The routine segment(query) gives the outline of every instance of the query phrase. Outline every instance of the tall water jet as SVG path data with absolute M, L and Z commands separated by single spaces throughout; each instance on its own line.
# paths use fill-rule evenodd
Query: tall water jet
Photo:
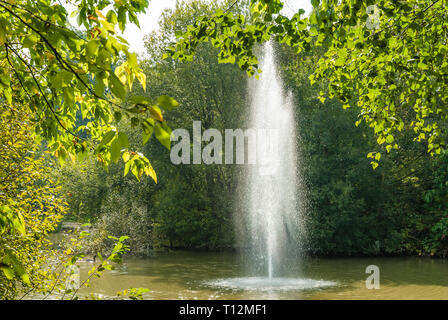
M 257 129 L 256 144 L 257 164 L 249 167 L 247 174 L 246 188 L 247 216 L 248 242 L 253 272 L 266 275 L 270 278 L 284 276 L 291 267 L 292 259 L 287 259 L 295 256 L 299 247 L 298 236 L 303 232 L 301 222 L 298 194 L 300 179 L 298 179 L 297 140 L 295 125 L 294 107 L 291 97 L 284 92 L 282 82 L 277 72 L 273 47 L 271 42 L 267 42 L 264 46 L 264 54 L 260 67 L 262 71 L 259 79 L 251 79 L 250 87 L 251 107 L 250 128 Z
M 299 263 L 301 244 L 305 234 L 304 222 L 305 194 L 300 173 L 300 163 L 297 150 L 299 141 L 296 131 L 294 106 L 291 96 L 285 91 L 277 71 L 272 43 L 268 42 L 263 47 L 264 54 L 262 58 L 260 79 L 251 79 L 249 88 L 251 101 L 250 118 L 248 125 L 252 132 L 256 132 L 255 139 L 248 137 L 248 159 L 256 153 L 256 164 L 251 164 L 243 167 L 244 177 L 238 188 L 239 207 L 235 215 L 235 224 L 239 248 L 245 251 L 249 269 L 249 276 L 219 279 L 207 283 L 212 286 L 242 290 L 254 290 L 268 293 L 268 298 L 275 298 L 277 291 L 312 289 L 336 285 L 330 281 L 308 279 L 302 277 Z

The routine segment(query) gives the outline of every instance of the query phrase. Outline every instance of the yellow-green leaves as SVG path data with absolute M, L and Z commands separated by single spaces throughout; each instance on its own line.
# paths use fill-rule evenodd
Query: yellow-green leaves
M 387 143 L 390 144 L 394 142 L 394 138 L 393 135 L 387 135 L 386 140 Z
M 119 141 L 120 146 L 122 146 L 124 148 L 128 148 L 129 146 L 128 138 L 126 134 L 122 132 L 119 132 L 117 138 L 118 143 Z
M 367 156 L 367 158 L 371 158 L 375 161 L 371 161 L 371 163 L 370 163 L 373 169 L 375 169 L 377 168 L 379 164 L 378 162 L 380 161 L 381 157 L 381 153 L 377 152 L 370 152 Z
M 147 106 L 151 104 L 151 100 L 147 97 L 143 96 L 132 96 L 131 98 L 130 96 L 129 102 L 133 104 L 138 105 Z
M 141 177 L 145 174 L 153 179 L 157 184 L 157 176 L 151 164 L 147 158 L 142 154 L 138 152 L 125 152 L 123 155 L 123 159 L 126 163 L 125 162 L 124 174 L 125 176 L 131 171 L 134 176 L 140 181 Z
M 129 151 L 125 151 L 122 156 L 124 162 L 126 163 L 128 162 L 130 158 L 130 154 Z
M 106 145 L 114 138 L 116 134 L 116 130 L 115 129 L 108 132 L 104 135 L 102 140 L 101 141 L 100 146 Z
M 109 77 L 110 85 L 112 92 L 118 99 L 124 100 L 126 95 L 126 89 L 124 85 L 120 80 L 118 77 L 113 74 Z
M 4 253 L 5 254 L 1 262 L 2 264 L 1 269 L 8 280 L 13 280 L 16 278 L 20 279 L 23 283 L 27 285 L 31 285 L 30 278 L 26 272 L 22 262 L 18 260 L 15 253 L 12 250 L 6 249 Z
M 0 129 L 2 133 L 0 137 L 0 197 L 0 268 L 9 289 L 0 293 L 0 298 L 14 298 L 15 288 L 20 284 L 25 287 L 32 285 L 38 290 L 42 289 L 43 281 L 50 281 L 50 275 L 40 272 L 43 265 L 48 263 L 42 252 L 49 253 L 50 249 L 46 237 L 49 232 L 53 231 L 66 210 L 63 200 L 60 196 L 57 182 L 49 180 L 48 171 L 49 160 L 38 156 L 37 149 L 38 145 L 34 140 L 33 128 L 30 115 L 27 109 L 19 105 L 14 107 L 3 104 L 0 107 Z M 60 144 L 52 144 L 53 150 L 63 153 Z
M 103 145 L 107 145 L 110 141 L 109 153 L 110 151 L 111 161 L 113 162 L 117 162 L 120 157 L 122 150 L 125 149 L 129 148 L 129 144 L 128 139 L 126 133 L 122 132 L 109 131 L 104 137 L 102 141 L 99 146 L 100 149 Z
M 66 159 L 85 159 L 89 153 L 95 156 L 106 168 L 111 162 L 118 161 L 122 152 L 128 148 L 127 136 L 121 132 L 111 131 L 111 125 L 116 124 L 124 118 L 130 119 L 133 124 L 138 124 L 151 117 L 161 122 L 165 120 L 159 106 L 148 104 L 143 113 L 141 108 L 127 110 L 125 102 L 127 96 L 136 78 L 146 91 L 146 77 L 139 65 L 137 55 L 129 51 L 129 44 L 121 37 L 116 35 L 117 25 L 123 31 L 127 22 L 138 24 L 137 14 L 144 11 L 148 4 L 147 0 L 132 1 L 94 0 L 76 2 L 76 9 L 71 15 L 85 31 L 81 31 L 67 26 L 68 14 L 63 7 L 46 2 L 21 1 L 17 6 L 11 1 L 0 1 L 0 99 L 13 107 L 21 105 L 27 106 L 34 119 L 39 119 L 35 130 L 51 147 L 52 152 L 63 164 Z M 145 125 L 143 132 L 146 142 L 152 129 Z M 174 106 L 167 104 L 167 110 Z
M 151 106 L 147 108 L 150 114 L 154 119 L 159 121 L 162 122 L 164 121 L 163 118 L 161 110 L 156 106 Z
M 97 56 L 98 52 L 100 45 L 100 41 L 98 40 L 90 40 L 86 45 L 86 57 L 89 59 L 96 59 L 96 54 Z
M 154 123 L 153 119 L 147 119 L 142 122 L 142 141 L 143 145 L 147 143 L 150 138 L 151 137 L 154 130 Z
M 171 135 L 171 129 L 164 123 L 157 123 L 154 128 L 154 132 L 156 137 L 162 145 L 166 147 L 168 149 L 170 149 L 171 143 L 171 139 L 170 141 Z
M 157 106 L 148 97 L 142 96 L 134 96 L 129 99 L 130 104 L 131 103 L 135 105 L 131 110 L 135 113 L 148 113 L 149 118 L 143 119 L 135 123 L 134 126 L 141 124 L 142 132 L 142 141 L 145 145 L 154 132 L 156 137 L 162 145 L 169 149 L 171 144 L 170 138 L 172 129 L 165 122 L 161 108 L 168 110 L 172 110 L 178 107 L 179 103 L 174 99 L 166 95 L 162 95 L 157 98 Z
M 119 139 L 114 139 L 111 144 L 110 149 L 111 161 L 113 162 L 117 162 L 120 156 L 121 150 L 121 146 L 118 140 Z
M 159 96 L 157 100 L 158 104 L 163 108 L 167 110 L 171 110 L 178 107 L 179 105 L 179 103 L 177 101 L 170 97 L 166 95 L 161 95 L 163 96 Z
M 218 10 L 214 15 L 198 18 L 184 33 L 176 32 L 177 44 L 167 50 L 167 56 L 181 61 L 192 60 L 194 51 L 200 43 L 210 41 L 213 46 L 219 49 L 218 62 L 238 62 L 239 67 L 253 76 L 258 67 L 257 60 L 253 52 L 254 45 L 272 39 L 292 47 L 298 52 L 311 49 L 311 44 L 317 46 L 324 45 L 326 53 L 317 66 L 315 74 L 310 77 L 311 84 L 322 78 L 328 85 L 329 97 L 337 97 L 346 109 L 356 97 L 362 120 L 379 136 L 378 144 L 393 144 L 393 134 L 409 126 L 415 129 L 416 141 L 424 141 L 422 133 L 428 138 L 428 151 L 432 154 L 445 146 L 440 129 L 429 127 L 425 119 L 437 124 L 448 116 L 447 108 L 440 107 L 448 104 L 448 83 L 445 78 L 448 68 L 446 61 L 447 45 L 439 39 L 446 39 L 448 15 L 445 4 L 441 1 L 414 1 L 410 4 L 402 1 L 385 1 L 375 4 L 374 12 L 379 13 L 374 22 L 374 27 L 370 26 L 368 3 L 357 1 L 355 11 L 352 1 L 331 2 L 327 1 L 312 1 L 314 9 L 308 18 L 302 18 L 299 13 L 290 18 L 279 15 L 273 18 L 272 13 L 283 5 L 283 1 L 252 0 L 251 5 L 253 20 L 248 23 L 231 13 Z
M 3 273 L 4 273 L 5 277 L 9 280 L 13 280 L 14 278 L 14 271 L 11 267 L 3 266 L 0 268 Z
M 25 228 L 25 223 L 22 214 L 19 212 L 17 212 L 7 205 L 0 204 L 0 234 L 5 233 L 3 232 L 9 231 L 13 233 L 17 233 L 20 235 L 24 235 L 26 231 Z M 9 199 L 8 198 L 8 202 L 12 205 L 14 204 L 13 200 Z
M 5 19 L 1 18 L 0 19 L 0 46 L 2 46 L 7 41 L 7 37 L 6 28 L 5 30 L 6 23 Z
M 117 296 L 122 297 L 120 296 L 124 297 L 128 296 L 130 300 L 142 300 L 143 298 L 143 294 L 150 291 L 148 290 L 150 289 L 142 288 L 131 288 L 118 292 L 117 291 Z
M 146 91 L 146 75 L 142 72 L 144 71 L 141 71 L 136 73 L 136 77 L 140 83 L 144 91 Z

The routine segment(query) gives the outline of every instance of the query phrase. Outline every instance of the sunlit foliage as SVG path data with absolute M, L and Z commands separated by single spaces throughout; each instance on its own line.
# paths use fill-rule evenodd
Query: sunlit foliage
M 0 115 L 0 129 L 2 133 L 0 137 L 0 261 L 1 270 L 0 277 L 0 298 L 10 298 L 14 296 L 21 285 L 41 289 L 45 281 L 52 277 L 43 267 L 49 262 L 45 259 L 50 256 L 51 244 L 47 237 L 50 232 L 54 231 L 66 210 L 64 202 L 60 196 L 58 184 L 50 179 L 47 170 L 49 164 L 37 150 L 32 132 L 33 128 L 26 113 L 18 107 L 12 108 L 8 106 L 2 105 Z
M 359 122 L 364 121 L 376 132 L 378 145 L 386 145 L 386 152 L 399 148 L 394 136 L 406 127 L 414 129 L 414 140 L 427 140 L 427 151 L 432 154 L 439 154 L 445 144 L 439 123 L 446 120 L 448 97 L 447 79 L 448 75 L 448 12 L 445 1 L 436 0 L 388 1 L 356 1 L 312 0 L 313 11 L 309 17 L 304 17 L 304 10 L 300 10 L 290 18 L 280 14 L 284 3 L 279 0 L 251 0 L 251 18 L 220 9 L 212 15 L 199 17 L 184 33 L 179 33 L 177 41 L 167 52 L 171 57 L 182 60 L 191 60 L 195 49 L 200 43 L 209 41 L 220 50 L 218 57 L 221 63 L 236 63 L 250 74 L 255 74 L 259 63 L 254 53 L 254 46 L 272 38 L 293 48 L 298 52 L 322 45 L 329 49 L 319 62 L 315 73 L 310 78 L 312 83 L 319 78 L 329 79 L 328 88 L 329 97 L 337 97 L 345 108 L 356 105 L 359 109 Z M 367 157 L 372 158 L 371 165 L 376 168 L 381 157 L 380 152 L 370 152 Z
M 130 171 L 139 179 L 144 173 L 156 180 L 156 175 L 148 159 L 136 150 L 130 150 L 126 134 L 118 130 L 117 124 L 124 118 L 130 118 L 132 126 L 139 126 L 146 142 L 154 130 L 157 139 L 168 148 L 171 129 L 166 125 L 160 108 L 171 109 L 178 106 L 176 101 L 164 95 L 152 101 L 141 97 L 131 97 L 127 101 L 127 92 L 131 90 L 135 79 L 146 89 L 146 77 L 139 67 L 136 54 L 129 51 L 129 44 L 119 35 L 130 22 L 138 25 L 137 14 L 145 11 L 148 5 L 148 0 L 121 1 L 103 0 L 90 1 L 80 0 L 69 1 L 70 6 L 76 8 L 70 15 L 79 25 L 76 30 L 69 22 L 69 11 L 57 1 L 47 0 L 0 0 L 0 99 L 10 106 L 22 105 L 27 107 L 35 124 L 35 132 L 47 141 L 50 149 L 61 161 L 82 159 L 91 154 L 106 167 L 112 162 L 117 162 L 122 154 L 126 165 L 126 173 Z

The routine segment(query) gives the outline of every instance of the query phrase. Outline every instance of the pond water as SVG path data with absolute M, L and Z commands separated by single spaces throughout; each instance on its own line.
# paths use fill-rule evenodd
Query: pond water
M 285 278 L 275 278 L 271 280 L 261 277 L 252 277 L 245 272 L 244 263 L 235 253 L 173 252 L 159 255 L 155 258 L 141 259 L 131 258 L 127 259 L 113 271 L 106 271 L 101 278 L 92 280 L 91 288 L 82 289 L 82 294 L 96 293 L 105 298 L 115 295 L 119 291 L 133 287 L 144 287 L 151 290 L 144 294 L 145 299 L 448 299 L 448 261 L 435 259 L 410 257 L 404 258 L 337 258 L 307 259 L 301 262 L 300 271 Z M 367 265 L 377 265 L 380 271 L 380 289 L 367 289 L 365 282 L 368 276 L 365 272 Z M 87 271 L 92 267 L 92 263 L 81 263 L 81 280 L 87 276 Z

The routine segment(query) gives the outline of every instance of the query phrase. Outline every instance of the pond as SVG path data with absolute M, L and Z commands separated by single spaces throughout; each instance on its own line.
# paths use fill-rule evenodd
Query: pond
M 151 290 L 144 294 L 145 299 L 448 299 L 448 262 L 444 260 L 411 257 L 389 258 L 308 258 L 300 263 L 300 271 L 294 276 L 290 275 L 286 278 L 269 280 L 252 277 L 245 272 L 244 264 L 238 255 L 231 253 L 182 252 L 161 254 L 154 258 L 142 259 L 128 258 L 113 271 L 106 271 L 101 278 L 92 280 L 92 287 L 81 290 L 83 294 L 96 293 L 107 299 L 118 291 L 134 287 L 144 287 Z M 380 271 L 380 289 L 366 289 L 366 280 L 369 274 L 364 273 L 368 265 L 377 265 Z M 87 271 L 92 267 L 92 263 L 81 263 L 81 280 L 87 276 Z

